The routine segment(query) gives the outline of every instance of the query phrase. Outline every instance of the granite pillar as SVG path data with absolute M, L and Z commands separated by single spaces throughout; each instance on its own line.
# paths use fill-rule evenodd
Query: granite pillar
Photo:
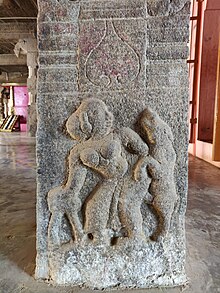
M 186 283 L 184 266 L 185 258 L 185 234 L 184 221 L 187 193 L 187 153 L 188 137 L 187 114 L 188 108 L 187 45 L 190 1 L 186 0 L 93 1 L 39 0 L 38 32 L 39 62 L 39 71 L 37 105 L 38 109 L 37 154 L 38 163 L 37 228 L 37 254 L 36 277 L 50 280 L 53 284 L 68 285 L 82 285 L 92 288 L 147 288 L 161 286 L 178 286 Z

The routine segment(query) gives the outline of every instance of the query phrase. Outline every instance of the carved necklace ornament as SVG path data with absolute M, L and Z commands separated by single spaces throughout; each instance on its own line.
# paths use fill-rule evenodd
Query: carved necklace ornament
M 108 87 L 113 84 L 123 84 L 134 81 L 138 76 L 140 72 L 140 59 L 138 55 L 134 49 L 121 37 L 112 20 L 105 20 L 105 30 L 104 34 L 102 38 L 96 47 L 90 51 L 86 60 L 85 65 L 85 74 L 87 78 L 93 85 L 101 87 Z
M 79 107 L 69 118 L 67 122 L 67 132 L 79 143 L 70 150 L 68 161 L 68 172 L 67 181 L 62 185 L 51 190 L 48 195 L 48 203 L 51 216 L 49 227 L 49 245 L 59 248 L 66 243 L 79 243 L 86 244 L 90 243 L 97 244 L 110 243 L 112 237 L 129 240 L 134 239 L 143 239 L 144 235 L 143 228 L 143 216 L 141 212 L 141 205 L 145 202 L 152 207 L 159 220 L 157 226 L 151 236 L 151 240 L 158 240 L 166 236 L 169 231 L 171 218 L 176 200 L 176 193 L 174 179 L 174 167 L 176 158 L 172 143 L 172 133 L 168 125 L 160 119 L 156 113 L 148 108 L 143 112 L 139 122 L 144 136 L 144 141 L 136 132 L 129 128 L 123 128 L 117 132 L 113 130 L 113 115 L 109 111 L 105 103 L 97 99 L 88 99 L 83 101 Z M 86 181 L 92 173 L 96 176 L 97 181 L 90 191 L 83 189 Z

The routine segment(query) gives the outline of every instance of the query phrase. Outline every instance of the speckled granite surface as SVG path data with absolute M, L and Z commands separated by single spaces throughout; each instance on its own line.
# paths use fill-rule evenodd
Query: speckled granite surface
M 41 0 L 39 4 L 38 31 L 39 49 L 38 111 L 39 115 L 37 138 L 38 187 L 37 204 L 37 262 L 36 277 L 42 279 L 50 279 L 53 284 L 83 285 L 92 288 L 146 288 L 158 286 L 178 286 L 186 283 L 184 266 L 185 256 L 185 237 L 184 218 L 186 207 L 187 179 L 188 103 L 187 50 L 189 15 L 189 1 L 149 0 L 133 1 L 71 1 Z

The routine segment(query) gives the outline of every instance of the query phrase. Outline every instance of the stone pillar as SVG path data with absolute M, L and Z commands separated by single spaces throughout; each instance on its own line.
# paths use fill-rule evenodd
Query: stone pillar
M 16 45 L 14 51 L 18 58 L 20 54 L 23 54 L 27 55 L 28 77 L 27 81 L 27 85 L 29 97 L 28 114 L 28 118 L 27 125 L 28 131 L 31 135 L 32 136 L 36 136 L 37 124 L 36 102 L 37 86 L 37 70 L 38 64 L 37 59 L 38 57 L 37 40 L 32 38 L 27 38 L 25 39 L 20 39 Z
M 39 40 L 39 62 L 38 99 L 37 104 L 39 116 L 37 143 L 38 169 L 37 232 L 37 255 L 36 278 L 50 279 L 53 284 L 84 285 L 93 288 L 127 288 L 134 287 L 145 288 L 159 286 L 176 286 L 185 284 L 186 279 L 184 267 L 185 257 L 185 236 L 184 219 L 186 206 L 187 184 L 187 156 L 188 134 L 187 116 L 188 106 L 187 50 L 189 14 L 189 4 L 188 0 L 76 1 L 39 0 L 38 36 Z

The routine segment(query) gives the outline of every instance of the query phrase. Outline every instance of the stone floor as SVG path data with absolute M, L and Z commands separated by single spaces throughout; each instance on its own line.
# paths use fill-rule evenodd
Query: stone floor
M 0 224 L 0 293 L 75 293 L 79 293 L 80 288 L 66 288 L 52 287 L 44 283 L 35 281 L 33 277 L 35 262 L 35 200 L 36 187 L 35 178 L 36 174 L 35 151 L 35 139 L 24 134 L 14 133 L 0 133 Z M 168 292 L 173 293 L 185 292 L 202 293 L 213 293 L 220 292 L 220 181 L 220 170 L 200 160 L 190 157 L 189 180 L 189 195 L 186 227 L 187 225 L 187 272 L 189 279 L 189 285 L 184 288 L 141 290 L 135 291 L 141 293 L 146 291 L 150 293 Z M 91 292 L 90 290 L 82 290 L 86 293 Z M 134 292 L 134 290 L 128 292 Z

